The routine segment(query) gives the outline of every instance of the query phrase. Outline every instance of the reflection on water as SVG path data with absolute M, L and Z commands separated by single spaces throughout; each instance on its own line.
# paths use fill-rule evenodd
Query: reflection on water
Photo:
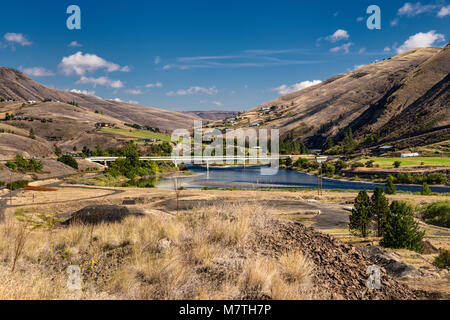
M 197 189 L 205 187 L 217 187 L 224 188 L 231 187 L 247 189 L 256 188 L 317 188 L 317 180 L 316 176 L 295 171 L 285 170 L 279 170 L 277 174 L 272 176 L 262 176 L 259 167 L 216 167 L 210 168 L 208 174 L 205 167 L 191 165 L 187 168 L 197 174 L 190 176 L 182 176 L 178 178 L 178 184 L 184 188 L 193 189 Z M 384 187 L 384 184 L 367 183 L 363 183 L 348 181 L 342 181 L 323 178 L 323 189 L 331 189 L 372 190 L 378 186 Z M 174 184 L 172 179 L 162 179 L 156 182 L 156 188 L 173 189 Z M 403 185 L 396 185 L 397 190 L 409 192 L 421 192 L 421 186 Z M 429 186 L 433 192 L 450 192 L 450 187 L 443 187 Z

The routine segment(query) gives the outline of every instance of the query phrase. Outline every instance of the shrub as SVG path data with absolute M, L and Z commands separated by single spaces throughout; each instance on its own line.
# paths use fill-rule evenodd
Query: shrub
M 42 161 L 37 161 L 33 159 L 28 160 L 24 159 L 22 155 L 16 155 L 14 161 L 8 161 L 6 164 L 7 167 L 13 171 L 17 170 L 21 172 L 38 172 L 42 171 L 43 167 L 43 165 Z
M 56 160 L 67 165 L 77 170 L 78 168 L 78 164 L 77 162 L 72 156 L 68 155 L 64 155 L 60 157 Z
M 355 162 L 351 164 L 352 169 L 353 168 L 364 167 L 364 164 L 361 162 Z
M 441 268 L 446 268 L 450 266 L 450 250 L 441 250 L 439 254 L 435 259 L 433 263 L 436 267 Z
M 395 161 L 393 164 L 393 165 L 395 168 L 399 168 L 401 164 L 401 162 L 399 161 Z
M 373 168 L 374 164 L 374 160 L 370 160 L 365 163 L 365 164 L 367 168 Z
M 427 183 L 425 181 L 422 186 L 421 195 L 431 195 L 432 193 Z
M 394 180 L 393 176 L 389 175 L 387 178 L 386 182 L 385 189 L 386 194 L 388 194 L 392 195 L 396 193 L 396 189 L 393 180 L 394 182 Z
M 5 184 L 5 182 L 4 181 L 0 181 L 0 187 L 4 186 Z
M 396 248 L 403 248 L 415 251 L 421 253 L 423 252 L 423 245 L 422 240 L 425 232 L 419 230 L 418 222 L 414 221 L 413 210 L 406 202 L 400 201 L 392 201 L 390 208 L 390 212 L 387 214 L 384 226 L 384 235 L 382 240 L 380 243 L 383 247 Z
M 26 180 L 20 180 L 16 181 L 11 182 L 13 183 L 8 183 L 7 186 L 8 189 L 13 191 L 14 190 L 20 189 L 28 185 L 28 181 Z
M 440 200 L 429 204 L 424 207 L 424 212 L 423 218 L 425 222 L 431 224 L 444 227 L 450 228 L 450 200 Z

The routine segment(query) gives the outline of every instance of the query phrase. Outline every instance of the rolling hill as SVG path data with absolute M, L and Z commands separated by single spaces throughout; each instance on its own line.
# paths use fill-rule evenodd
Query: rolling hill
M 351 128 L 356 139 L 361 142 L 370 136 L 376 136 L 375 141 L 368 147 L 388 142 L 395 145 L 408 146 L 422 145 L 444 140 L 450 138 L 450 105 L 449 100 L 450 44 L 443 48 L 425 48 L 415 49 L 377 63 L 367 65 L 347 73 L 335 76 L 314 86 L 282 96 L 266 103 L 242 115 L 237 125 L 259 123 L 264 127 L 280 129 L 280 134 L 285 136 L 289 133 L 296 139 L 304 141 L 310 148 L 322 148 L 330 136 L 336 142 L 342 141 L 345 133 Z

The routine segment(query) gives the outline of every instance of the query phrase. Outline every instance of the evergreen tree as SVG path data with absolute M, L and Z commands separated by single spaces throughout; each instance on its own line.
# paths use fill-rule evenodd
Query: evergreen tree
M 386 194 L 388 194 L 392 195 L 396 193 L 396 189 L 394 183 L 394 179 L 392 175 L 389 175 L 386 180 L 385 190 Z
M 372 219 L 371 205 L 370 198 L 365 190 L 359 192 L 358 196 L 356 197 L 354 205 L 354 209 L 352 209 L 352 213 L 350 217 L 350 221 L 349 226 L 350 231 L 354 233 L 359 234 L 363 237 L 367 237 L 368 236 L 370 224 Z
M 427 183 L 425 182 L 423 182 L 421 193 L 423 195 L 431 195 L 432 193 Z
M 377 224 L 377 234 L 379 237 L 383 236 L 384 225 L 386 218 L 389 213 L 389 200 L 385 197 L 383 188 L 377 187 L 374 192 L 371 198 L 371 203 L 372 215 Z
M 396 248 L 403 248 L 416 251 L 420 253 L 423 252 L 423 247 L 422 240 L 425 232 L 419 230 L 418 222 L 414 221 L 413 208 L 403 201 L 393 201 L 390 207 L 390 211 L 387 216 L 384 226 L 384 235 L 382 240 L 380 243 L 383 247 Z

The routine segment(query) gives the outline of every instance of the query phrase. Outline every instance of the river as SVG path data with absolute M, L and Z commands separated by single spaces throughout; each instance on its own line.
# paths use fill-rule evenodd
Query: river
M 195 173 L 193 176 L 180 176 L 178 179 L 178 185 L 188 189 L 197 189 L 205 187 L 230 188 L 232 187 L 240 189 L 267 188 L 279 189 L 282 188 L 317 188 L 317 180 L 316 176 L 300 172 L 280 169 L 276 175 L 268 176 L 261 175 L 260 171 L 260 167 L 211 167 L 208 173 L 205 167 L 192 165 L 187 168 Z M 324 189 L 367 190 L 373 190 L 376 186 L 384 187 L 384 184 L 364 182 L 347 181 L 324 178 L 322 185 Z M 421 192 L 421 186 L 413 185 L 396 185 L 396 189 L 400 191 L 411 192 Z M 173 179 L 162 179 L 156 182 L 156 187 L 166 189 L 173 189 L 174 185 Z M 431 191 L 439 193 L 450 193 L 450 186 L 430 186 Z

